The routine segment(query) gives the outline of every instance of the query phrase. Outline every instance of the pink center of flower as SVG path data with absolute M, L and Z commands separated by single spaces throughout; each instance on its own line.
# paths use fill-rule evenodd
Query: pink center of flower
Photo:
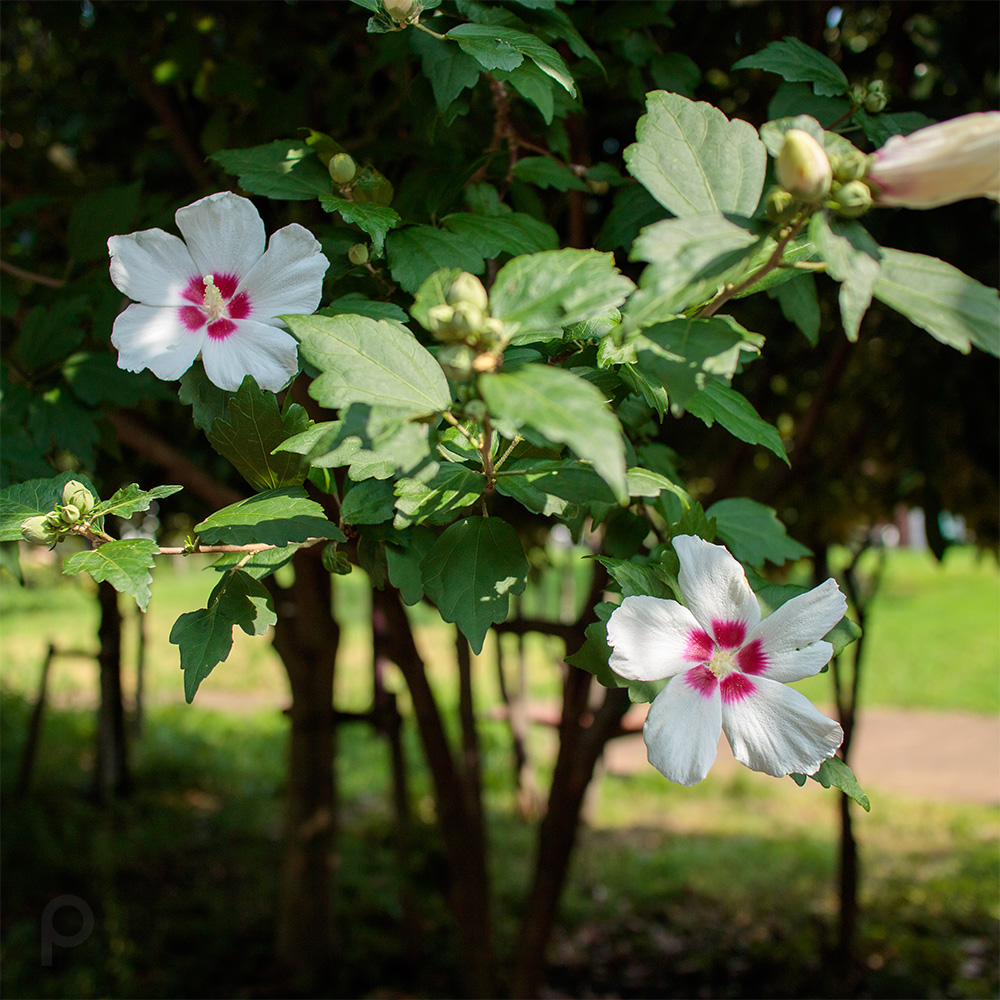
M 252 313 L 252 304 L 246 291 L 237 292 L 239 281 L 236 275 L 214 273 L 203 276 L 192 278 L 182 293 L 183 298 L 195 304 L 179 307 L 180 320 L 189 331 L 198 331 L 207 324 L 207 335 L 215 340 L 223 340 L 236 331 L 238 325 L 233 321 L 247 318 Z
M 736 703 L 753 694 L 757 687 L 749 677 L 763 673 L 767 666 L 767 658 L 760 638 L 744 644 L 747 632 L 745 623 L 738 621 L 713 620 L 711 624 L 713 636 L 701 629 L 694 630 L 689 634 L 684 658 L 699 664 L 686 672 L 687 684 L 706 697 L 712 696 L 718 686 L 724 703 Z

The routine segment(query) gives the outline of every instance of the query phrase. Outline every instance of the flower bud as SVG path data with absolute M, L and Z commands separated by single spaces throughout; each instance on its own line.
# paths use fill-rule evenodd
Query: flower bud
M 470 347 L 464 344 L 447 344 L 438 351 L 436 356 L 437 360 L 447 377 L 455 381 L 465 381 L 471 378 L 475 371 L 474 366 L 477 356 L 476 352 Z
M 857 218 L 866 213 L 873 206 L 873 198 L 870 190 L 864 182 L 859 180 L 854 180 L 848 182 L 840 187 L 836 194 L 836 210 L 841 216 L 852 219 Z
M 22 538 L 29 543 L 39 545 L 47 545 L 54 544 L 59 538 L 60 532 L 50 524 L 47 515 L 38 515 L 27 519 L 21 525 Z
M 73 504 L 64 504 L 57 508 L 60 512 L 62 520 L 67 524 L 76 524 L 80 519 L 81 515 L 79 509 Z
M 783 224 L 791 220 L 796 211 L 796 202 L 793 196 L 787 191 L 780 187 L 775 186 L 769 191 L 765 201 L 765 209 L 768 219 L 777 224 Z
M 905 136 L 894 136 L 873 155 L 873 162 L 865 178 L 874 186 L 876 203 L 927 209 L 969 198 L 984 196 L 1000 202 L 1000 112 L 993 111 L 970 114 L 923 128 Z
M 65 484 L 62 496 L 63 504 L 68 505 L 73 505 L 78 511 L 81 518 L 85 518 L 93 509 L 95 501 L 93 494 L 82 484 L 74 480 L 70 480 Z
M 835 181 L 842 183 L 862 179 L 868 170 L 870 157 L 859 150 L 852 150 L 848 152 L 835 153 L 830 156 L 830 160 Z
M 791 129 L 785 134 L 785 141 L 776 163 L 776 175 L 779 182 L 795 199 L 810 204 L 818 203 L 829 193 L 832 181 L 832 169 L 826 152 L 813 136 L 803 130 Z
M 450 305 L 457 305 L 461 303 L 468 303 L 475 306 L 484 314 L 488 311 L 488 295 L 480 280 L 473 274 L 463 271 L 452 280 L 445 292 L 445 301 Z
M 885 89 L 884 81 L 878 80 L 874 80 L 868 85 L 863 104 L 865 110 L 870 113 L 878 113 L 884 110 L 888 102 L 888 98 Z
M 586 178 L 585 183 L 592 194 L 600 196 L 606 194 L 609 190 L 610 186 L 607 181 L 598 180 L 594 180 L 590 178 Z
M 348 153 L 336 153 L 329 162 L 328 169 L 332 180 L 339 185 L 350 183 L 355 177 L 357 170 L 356 163 Z
M 352 246 L 348 251 L 348 257 L 351 263 L 355 265 L 363 265 L 369 261 L 369 253 L 367 245 L 363 243 L 359 243 Z
M 383 6 L 387 15 L 398 23 L 403 24 L 413 20 L 422 11 L 422 5 L 416 0 L 383 0 Z

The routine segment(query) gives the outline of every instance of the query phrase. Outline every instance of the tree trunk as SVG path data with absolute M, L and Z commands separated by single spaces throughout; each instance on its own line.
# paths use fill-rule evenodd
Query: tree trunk
M 463 994 L 472 997 L 496 996 L 496 978 L 485 833 L 478 794 L 477 754 L 474 739 L 471 743 L 468 731 L 471 698 L 467 666 L 459 652 L 464 741 L 463 766 L 457 764 L 446 735 L 441 714 L 426 675 L 425 666 L 415 645 L 410 624 L 397 591 L 387 585 L 383 590 L 373 590 L 373 613 L 382 616 L 388 654 L 402 671 L 409 690 L 425 755 L 432 776 L 439 822 L 449 866 L 451 906 L 456 922 Z
M 287 671 L 292 694 L 286 826 L 279 898 L 277 945 L 279 957 L 292 970 L 295 986 L 304 989 L 317 989 L 333 972 L 334 943 L 332 897 L 335 865 L 336 799 L 334 775 L 335 729 L 333 706 L 334 669 L 340 630 L 332 615 L 331 579 L 314 550 L 302 550 L 294 556 L 295 582 L 287 589 L 279 587 L 272 577 L 266 581 L 272 594 L 278 618 L 273 643 Z
M 552 934 L 579 824 L 584 797 L 605 744 L 620 731 L 620 723 L 630 704 L 626 688 L 608 689 L 592 720 L 585 719 L 591 675 L 575 667 L 568 667 L 560 732 L 560 744 L 546 814 L 540 827 L 533 879 L 520 930 L 512 989 L 512 996 L 525 998 L 537 996 L 544 972 L 546 951 Z
M 118 602 L 118 593 L 110 583 L 100 582 L 98 586 L 98 597 L 101 613 L 98 634 L 100 647 L 98 654 L 100 697 L 98 716 L 97 747 L 94 786 L 96 796 L 103 803 L 130 791 L 131 783 L 128 767 L 125 721 L 121 681 L 121 646 L 122 618 Z

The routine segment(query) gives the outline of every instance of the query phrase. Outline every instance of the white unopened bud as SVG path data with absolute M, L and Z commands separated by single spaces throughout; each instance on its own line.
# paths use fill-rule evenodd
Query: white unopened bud
M 796 200 L 809 204 L 814 204 L 824 199 L 830 190 L 833 176 L 830 161 L 824 149 L 812 135 L 800 129 L 790 129 L 785 135 L 785 141 L 777 160 L 775 170 L 777 178 L 782 187 L 794 196 Z

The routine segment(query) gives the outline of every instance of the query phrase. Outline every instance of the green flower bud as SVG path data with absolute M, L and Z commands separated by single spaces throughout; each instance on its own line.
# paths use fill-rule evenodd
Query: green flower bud
M 874 80 L 868 85 L 866 95 L 863 102 L 864 109 L 870 113 L 878 113 L 884 110 L 888 102 L 884 82 L 880 80 Z
M 56 509 L 60 511 L 62 520 L 67 524 L 76 524 L 80 519 L 80 511 L 74 504 L 65 504 Z
M 600 196 L 606 194 L 609 190 L 610 186 L 607 181 L 595 180 L 586 177 L 585 182 L 591 193 Z
M 352 246 L 348 251 L 348 257 L 351 263 L 355 265 L 363 265 L 369 261 L 369 251 L 367 245 L 363 243 L 359 243 Z
M 408 23 L 416 18 L 423 8 L 417 0 L 383 0 L 383 6 L 387 15 L 393 20 L 400 24 Z
M 468 381 L 475 373 L 474 367 L 477 357 L 476 352 L 470 347 L 464 344 L 447 344 L 436 353 L 437 360 L 447 377 L 455 381 Z
M 873 206 L 873 199 L 871 191 L 863 181 L 857 180 L 852 180 L 843 185 L 836 194 L 836 212 L 846 218 L 857 218 L 866 213 Z
M 337 547 L 336 543 L 331 542 L 322 549 L 321 557 L 322 563 L 327 572 L 338 575 L 349 575 L 351 571 L 351 564 L 346 554 Z
M 852 104 L 861 108 L 864 104 L 868 94 L 868 88 L 863 84 L 854 84 L 850 91 L 850 97 Z
M 456 306 L 461 303 L 467 303 L 476 307 L 484 314 L 488 311 L 488 295 L 480 280 L 473 274 L 464 271 L 455 277 L 445 291 L 445 300 L 449 305 Z
M 796 199 L 811 205 L 822 201 L 830 191 L 832 180 L 832 168 L 825 150 L 813 136 L 803 130 L 791 129 L 785 134 L 785 142 L 777 159 L 775 171 L 778 182 Z
M 58 530 L 61 530 L 64 526 L 63 518 L 59 510 L 57 509 L 47 513 L 44 517 L 49 525 Z
M 830 158 L 834 179 L 842 184 L 850 181 L 859 180 L 864 177 L 869 165 L 869 156 L 858 150 L 852 150 L 848 152 L 833 154 Z
M 70 480 L 65 484 L 62 496 L 63 504 L 76 506 L 81 518 L 85 518 L 94 508 L 95 499 L 92 493 L 82 484 L 74 480 Z
M 50 524 L 47 515 L 38 515 L 27 519 L 21 525 L 22 538 L 29 543 L 39 545 L 50 545 L 58 541 L 61 532 Z
M 484 421 L 488 415 L 488 409 L 485 402 L 480 399 L 473 399 L 466 402 L 464 413 L 467 418 L 480 423 Z
M 795 215 L 797 204 L 794 198 L 788 191 L 776 186 L 769 191 L 765 201 L 765 208 L 767 216 L 771 221 L 777 224 L 787 223 Z
M 353 180 L 357 171 L 356 163 L 350 155 L 345 153 L 338 153 L 333 156 L 329 162 L 328 167 L 331 178 L 336 184 L 341 185 L 346 184 Z

